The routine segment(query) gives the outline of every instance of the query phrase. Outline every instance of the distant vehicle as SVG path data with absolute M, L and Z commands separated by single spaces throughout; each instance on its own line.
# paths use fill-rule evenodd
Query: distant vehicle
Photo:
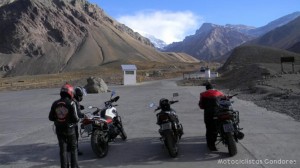
M 199 71 L 204 73 L 206 70 L 206 68 L 205 67 L 201 67 L 200 69 L 201 70 Z

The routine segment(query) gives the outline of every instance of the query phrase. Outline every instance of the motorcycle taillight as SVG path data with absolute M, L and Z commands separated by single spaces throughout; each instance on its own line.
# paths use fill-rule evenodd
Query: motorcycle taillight
M 217 116 L 219 120 L 231 120 L 232 119 L 232 115 L 229 113 L 223 113 L 225 114 L 221 114 Z
M 83 125 L 87 125 L 92 123 L 93 121 L 89 119 L 85 118 L 82 122 Z
M 158 120 L 160 121 L 164 121 L 169 119 L 169 115 L 167 114 L 162 114 L 158 115 Z

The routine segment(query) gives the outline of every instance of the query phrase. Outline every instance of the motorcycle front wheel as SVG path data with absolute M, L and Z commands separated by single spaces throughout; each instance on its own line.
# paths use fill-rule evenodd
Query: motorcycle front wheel
M 124 142 L 127 138 L 127 135 L 122 125 L 123 124 L 118 124 L 117 126 L 120 132 L 120 135 L 123 141 L 124 139 Z
M 100 130 L 96 130 L 92 133 L 91 140 L 91 144 L 93 152 L 100 158 L 102 158 L 106 156 L 108 152 L 108 143 L 107 136 L 103 134 L 106 134 L 104 133 Z
M 125 131 L 123 126 L 121 117 L 119 116 L 118 115 L 118 120 L 116 122 L 117 124 L 116 125 L 120 132 L 119 135 L 121 136 L 122 140 L 126 141 L 125 140 L 127 139 L 127 135 Z
M 173 130 L 168 130 L 164 132 L 163 135 L 165 136 L 164 139 L 165 146 L 166 146 L 170 156 L 174 158 L 177 157 L 178 153 L 178 149 L 177 144 L 175 141 L 174 135 L 172 131 Z

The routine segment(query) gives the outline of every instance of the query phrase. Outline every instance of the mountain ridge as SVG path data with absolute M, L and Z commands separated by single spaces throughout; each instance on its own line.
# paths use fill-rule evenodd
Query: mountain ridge
M 118 61 L 124 63 L 151 61 L 166 62 L 187 60 L 191 62 L 199 60 L 186 55 L 186 59 L 178 59 L 183 55 L 170 57 L 167 53 L 158 52 L 150 41 L 125 25 L 118 22 L 106 15 L 104 11 L 97 6 L 92 4 L 85 0 L 55 0 L 51 1 L 45 0 L 15 0 L 0 7 L 0 62 L 1 60 L 0 68 L 5 70 L 7 74 L 13 76 L 24 75 L 47 74 L 96 67 L 112 62 Z
M 289 14 L 272 21 L 266 25 L 258 28 L 252 26 L 242 25 L 235 25 L 227 24 L 224 26 L 211 23 L 203 23 L 201 27 L 196 31 L 194 35 L 187 36 L 183 41 L 173 43 L 165 47 L 163 51 L 178 52 L 185 52 L 193 56 L 198 59 L 203 60 L 222 60 L 222 61 L 228 57 L 228 54 L 232 49 L 262 36 L 272 30 L 279 28 L 292 21 L 299 16 L 300 16 L 300 12 L 295 12 L 290 14 Z M 216 35 L 212 35 L 211 31 L 216 31 L 212 34 Z

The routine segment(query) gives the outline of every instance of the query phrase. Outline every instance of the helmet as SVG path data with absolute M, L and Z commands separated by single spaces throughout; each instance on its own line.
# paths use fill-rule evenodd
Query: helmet
M 212 84 L 208 82 L 206 85 L 206 90 L 208 90 L 213 89 L 213 85 Z
M 82 101 L 84 95 L 86 95 L 86 93 L 85 89 L 80 86 L 79 86 L 75 88 L 75 93 L 74 97 L 78 102 Z
M 71 98 L 72 100 L 74 97 L 74 87 L 72 85 L 68 84 L 64 84 L 61 89 L 60 91 L 60 95 L 62 98 L 67 97 Z
M 160 98 L 159 105 L 163 111 L 170 111 L 170 107 L 169 100 L 168 99 L 162 98 L 161 100 Z

